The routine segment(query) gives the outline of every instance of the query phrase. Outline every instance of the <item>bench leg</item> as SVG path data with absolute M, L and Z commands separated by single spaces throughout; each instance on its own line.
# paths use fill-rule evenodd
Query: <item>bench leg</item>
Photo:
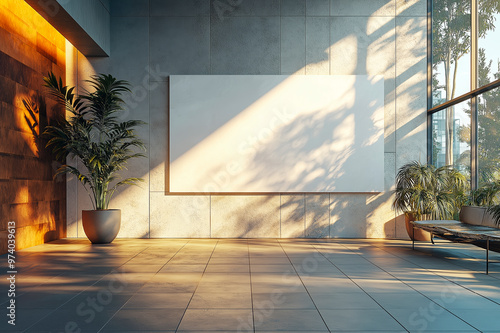
M 414 246 L 415 242 L 414 232 L 415 228 L 413 224 L 412 225 L 412 250 L 414 250 Z
M 434 237 L 433 233 L 430 233 L 430 239 L 432 244 L 434 245 L 435 243 L 434 242 L 433 235 Z
M 488 275 L 489 271 L 489 239 L 487 239 L 486 254 L 486 275 Z

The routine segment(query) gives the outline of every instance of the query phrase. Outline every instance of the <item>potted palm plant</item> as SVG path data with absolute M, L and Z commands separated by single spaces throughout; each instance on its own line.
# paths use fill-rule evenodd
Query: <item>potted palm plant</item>
M 488 175 L 488 177 L 483 177 L 482 185 L 478 188 L 470 192 L 469 206 L 483 207 L 492 216 L 496 224 L 500 227 L 500 200 L 499 196 L 500 190 L 500 179 L 498 179 L 498 176 L 492 175 Z
M 396 177 L 396 188 L 393 206 L 397 211 L 402 211 L 405 215 L 406 228 L 411 239 L 420 240 L 430 240 L 430 234 L 422 230 L 414 230 L 409 222 L 413 220 L 442 219 L 452 219 L 457 215 L 461 206 L 467 201 L 467 180 L 465 176 L 455 169 L 449 166 L 445 166 L 438 168 L 432 165 L 426 164 L 422 164 L 417 161 L 413 161 L 404 165 L 400 168 Z
M 482 185 L 476 189 L 470 191 L 469 205 L 474 206 L 490 207 L 498 204 L 498 195 L 500 192 L 500 180 L 492 175 L 487 177 L 483 177 L 482 181 Z
M 62 79 L 58 80 L 52 72 L 44 80 L 49 93 L 70 112 L 68 117 L 59 121 L 57 125 L 47 126 L 43 134 L 48 138 L 47 147 L 51 148 L 57 159 L 63 164 L 57 171 L 56 175 L 66 173 L 76 176 L 86 189 L 91 199 L 94 209 L 82 211 L 82 218 L 84 230 L 91 243 L 111 243 L 117 235 L 121 225 L 121 211 L 117 209 L 108 209 L 110 201 L 119 186 L 136 184 L 143 179 L 133 177 L 121 179 L 118 173 L 124 169 L 129 159 L 146 156 L 137 150 L 146 150 L 143 143 L 137 136 L 133 128 L 144 123 L 138 120 L 120 121 L 119 114 L 123 112 L 121 94 L 130 92 L 127 81 L 119 80 L 110 75 L 101 74 L 92 76 L 88 82 L 93 91 L 78 96 L 74 94 L 74 87 L 63 86 Z M 67 164 L 66 159 L 78 159 L 80 167 L 75 167 Z

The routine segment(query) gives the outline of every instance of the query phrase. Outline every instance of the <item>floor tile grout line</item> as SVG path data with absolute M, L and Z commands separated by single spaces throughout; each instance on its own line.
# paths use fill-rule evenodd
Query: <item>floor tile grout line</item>
M 422 296 L 426 298 L 431 302 L 435 304 L 449 313 L 453 316 L 457 318 L 478 331 L 481 331 L 448 309 L 444 307 L 437 303 L 426 295 L 422 293 L 409 284 L 384 269 L 363 256 L 363 258 L 375 266 L 391 276 L 400 282 L 404 284 Z M 468 289 L 454 282 L 442 277 L 427 269 L 421 266 L 396 255 L 390 254 L 391 255 L 402 259 L 416 265 L 421 268 L 431 273 L 436 276 L 444 279 L 466 289 Z M 379 248 L 381 247 L 375 245 L 375 243 L 371 242 L 370 245 Z M 383 249 L 382 249 L 384 252 L 389 253 Z M 349 247 L 348 249 L 352 251 Z
M 100 333 L 110 321 L 114 318 L 117 313 L 123 309 L 130 299 L 138 293 L 139 293 L 140 289 L 152 279 L 167 263 L 171 261 L 174 256 L 186 246 L 189 242 L 189 240 L 184 243 L 168 261 L 157 271 L 145 282 L 143 286 L 141 286 L 138 290 L 134 292 L 130 298 L 116 311 L 110 317 L 101 327 L 96 333 Z M 121 267 L 131 260 L 151 247 L 151 246 L 152 245 L 148 246 L 138 253 L 131 259 L 119 267 Z
M 392 255 L 394 256 L 404 260 L 421 268 L 437 277 L 454 284 L 455 285 L 471 292 L 479 296 L 499 305 L 500 305 L 500 302 L 491 299 L 463 285 L 456 282 L 445 277 L 435 273 L 435 272 L 420 265 L 416 263 L 410 261 L 402 257 L 396 255 Z M 384 271 L 397 279 L 401 281 L 403 281 L 396 277 L 392 274 L 375 264 L 371 263 L 373 264 Z M 456 266 L 463 268 L 467 268 L 458 265 Z M 415 290 L 414 288 L 410 286 L 411 288 Z M 428 298 L 428 297 L 422 294 L 424 296 Z M 386 252 L 388 251 L 383 250 Z
M 435 276 L 454 284 L 460 287 L 473 293 L 499 305 L 500 305 L 500 303 L 485 296 L 473 290 L 468 288 L 465 286 L 447 278 L 436 273 L 432 270 L 425 267 L 419 264 L 413 262 L 403 257 L 399 256 L 395 254 L 390 254 L 396 257 L 404 260 L 410 263 L 415 265 L 420 268 L 434 275 Z M 467 267 L 460 265 L 453 264 L 454 266 L 469 270 L 470 271 Z M 439 260 L 445 260 L 442 258 L 435 258 Z M 497 277 L 493 277 L 491 278 L 498 279 Z M 387 252 L 385 249 L 383 251 Z M 477 258 L 471 257 L 472 258 L 476 259 Z M 467 256 L 469 255 L 464 254 Z
M 185 242 L 183 246 L 178 249 L 171 257 L 171 258 L 167 260 L 167 262 L 163 265 L 162 266 L 155 274 L 155 275 L 159 273 L 175 256 L 191 241 L 189 240 Z
M 369 297 L 383 310 L 399 324 L 405 331 L 410 332 L 405 326 L 390 313 L 377 301 L 364 289 L 358 284 L 348 275 L 335 264 L 326 256 L 320 251 L 318 249 L 318 252 L 325 257 L 326 260 L 328 261 L 340 271 L 347 278 L 354 284 L 359 288 Z M 350 251 L 354 252 L 351 250 L 343 244 L 340 244 Z M 312 247 L 316 248 L 314 245 Z
M 134 255 L 128 260 L 124 263 L 108 272 L 102 274 L 100 278 L 91 284 L 86 286 L 85 290 L 82 290 L 66 301 L 43 316 L 25 329 L 22 331 L 25 332 L 29 330 L 42 321 L 62 308 L 66 304 L 77 298 L 80 295 L 84 293 L 92 287 L 101 281 L 107 276 L 115 272 L 124 265 L 131 260 L 152 246 L 148 245 Z M 118 311 L 120 311 L 127 302 L 125 302 L 120 308 L 116 310 L 112 316 L 103 325 L 98 331 L 100 332 L 104 327 L 114 316 Z M 73 253 L 78 253 L 80 249 L 89 247 L 85 245 L 76 250 L 68 252 Z M 54 278 L 62 276 L 67 276 L 63 273 L 55 275 L 51 278 Z M 49 283 L 50 281 L 49 279 L 46 283 L 42 283 L 35 286 L 35 287 L 39 287 Z M 175 253 L 177 254 L 189 241 L 185 241 L 187 242 Z M 139 290 L 131 295 L 131 297 L 136 294 Z M 26 293 L 23 293 L 18 295 L 20 296 Z M 92 243 L 88 245 L 93 246 Z M 156 272 L 154 275 L 158 273 Z
M 23 332 L 27 331 L 48 317 L 53 314 L 61 308 L 66 304 L 75 299 L 100 281 L 106 276 L 112 273 L 125 264 L 126 262 L 114 269 L 102 275 L 101 278 L 96 281 L 77 294 L 75 295 L 55 309 L 35 322 L 24 330 Z M 146 250 L 149 246 L 146 246 L 144 249 L 133 256 L 134 257 Z M 64 276 L 64 272 L 55 276 L 53 277 Z M 98 331 L 102 330 L 102 326 Z M 78 251 L 71 251 L 72 253 Z M 44 284 L 41 284 L 36 287 L 43 285 Z M 107 324 L 108 320 L 103 326 Z M 94 246 L 91 243 L 90 246 Z M 82 248 L 84 247 L 88 247 L 86 246 L 82 246 Z M 110 319 L 114 316 L 113 314 Z M 129 259 L 127 262 L 130 261 Z
M 443 260 L 457 267 L 458 267 L 472 271 L 472 270 L 468 268 L 468 267 L 456 262 L 456 260 L 453 260 L 444 258 L 440 258 L 438 259 Z M 469 258 L 472 259 L 476 259 L 483 260 L 485 259 L 478 258 L 466 253 L 461 252 L 464 256 Z M 490 265 L 495 263 L 491 260 L 490 261 Z M 491 277 L 497 279 L 499 279 L 500 281 L 500 279 L 494 276 Z M 442 243 L 445 244 L 447 243 Z M 423 251 L 418 251 L 421 252 Z
M 250 287 L 250 297 L 252 309 L 252 323 L 253 331 L 254 333 L 256 332 L 255 321 L 254 302 L 253 295 L 252 276 L 251 262 L 249 261 L 251 260 L 250 255 L 250 247 L 247 239 L 246 243 L 247 245 L 247 249 L 248 265 L 249 269 Z
M 470 326 L 478 331 L 481 331 L 475 327 L 446 308 L 437 303 L 433 300 L 410 285 L 379 266 L 371 261 L 367 258 L 362 255 L 357 254 L 375 266 L 391 276 L 395 279 L 407 286 L 422 296 L 426 298 L 431 302 L 435 304 L 463 322 Z M 355 283 L 361 289 L 371 298 L 392 317 L 396 320 L 382 305 L 378 302 L 367 292 L 354 281 L 349 277 L 353 283 Z M 374 246 L 378 248 L 374 243 L 369 243 L 369 245 Z M 349 251 L 354 252 L 353 250 L 346 246 L 345 246 Z M 400 323 L 403 327 L 405 326 Z M 341 273 L 345 274 L 344 272 Z
M 280 246 L 284 252 L 288 259 L 292 267 L 303 286 L 312 302 L 314 305 L 316 310 L 324 324 L 328 331 L 329 332 L 331 332 L 331 330 L 327 324 L 324 318 L 309 292 L 301 277 L 298 273 L 295 267 L 295 266 L 286 252 L 283 247 L 281 243 L 282 242 L 277 242 L 281 245 Z M 310 245 L 314 248 L 314 246 Z
M 37 324 L 39 323 L 53 314 L 60 309 L 66 304 L 77 298 L 78 296 L 82 294 L 91 287 L 94 285 L 92 284 L 93 285 L 89 285 L 88 287 L 76 294 L 65 302 L 42 317 L 37 321 L 36 321 L 31 325 L 26 328 L 23 332 L 26 332 Z M 55 277 L 61 276 L 63 274 L 61 273 Z M 99 280 L 95 282 L 94 283 L 94 284 L 98 282 Z
M 381 262 L 377 259 L 384 258 L 397 258 L 402 260 L 402 265 L 405 266 L 404 261 L 416 266 L 415 269 L 418 271 L 420 267 L 431 275 L 440 278 L 435 283 L 443 283 L 450 282 L 458 287 L 495 303 L 495 301 L 491 300 L 487 297 L 482 295 L 480 290 L 476 292 L 476 291 L 467 288 L 468 284 L 462 285 L 460 280 L 456 281 L 450 280 L 454 277 L 446 278 L 447 275 L 443 276 L 439 275 L 437 268 L 433 269 L 424 269 L 425 263 L 417 264 L 410 260 L 414 259 L 418 263 L 422 259 L 426 259 L 423 252 L 417 251 L 414 253 L 406 247 L 401 246 L 408 243 L 400 240 L 396 242 L 394 241 L 377 242 L 376 240 L 372 240 L 366 239 L 359 242 L 344 241 L 318 240 L 310 242 L 303 242 L 307 240 L 291 240 L 293 241 L 287 240 L 275 239 L 273 242 L 266 242 L 265 245 L 272 245 L 272 243 L 280 246 L 283 254 L 285 254 L 289 262 L 300 260 L 301 256 L 294 257 L 294 247 L 303 245 L 307 245 L 307 248 L 312 248 L 319 252 L 323 251 L 328 255 L 328 247 L 324 245 L 332 244 L 331 245 L 337 244 L 341 246 L 340 251 L 345 247 L 347 255 L 355 255 L 361 258 L 383 272 L 391 276 L 396 280 L 405 285 L 417 293 L 435 303 L 435 302 L 424 294 L 418 290 L 418 286 L 413 287 L 411 283 L 413 280 L 410 281 L 404 277 L 398 277 L 399 270 L 392 271 L 398 267 L 391 264 L 385 264 L 385 262 Z M 213 248 L 201 276 L 207 273 L 211 260 L 216 257 L 217 249 L 220 249 L 223 244 L 223 240 L 217 240 L 209 242 L 200 243 L 195 240 L 183 240 L 177 244 L 176 243 L 177 250 L 160 269 L 157 269 L 156 272 L 149 272 L 152 276 L 156 276 L 177 254 L 188 245 L 192 244 L 196 247 L 197 245 L 202 244 L 213 246 Z M 435 257 L 436 259 L 445 263 L 450 261 L 446 258 L 448 250 L 452 252 L 457 251 L 458 260 L 462 260 L 465 265 L 467 258 L 477 258 L 472 255 L 477 252 L 475 250 L 470 253 L 465 250 L 461 251 L 456 247 L 447 247 L 447 242 L 445 243 L 441 243 L 442 247 L 436 248 L 437 249 Z M 90 287 L 95 285 L 101 281 L 113 271 L 100 273 L 99 271 L 95 274 L 96 280 L 92 279 L 84 284 L 85 289 L 81 291 L 62 304 L 66 304 L 88 290 Z M 139 248 L 133 248 L 131 252 L 133 252 L 132 257 L 134 258 L 149 251 L 151 249 L 156 248 L 155 243 L 146 243 Z M 249 273 L 252 274 L 251 266 L 249 241 L 238 239 L 237 242 L 243 241 L 243 246 L 246 242 L 249 267 Z M 496 286 L 495 282 L 497 278 L 495 276 L 495 280 L 491 281 L 489 279 L 483 280 L 478 280 L 483 286 Z M 456 270 L 459 274 L 461 265 L 450 265 L 449 270 Z M 118 265 L 112 265 L 117 269 L 127 265 L 130 261 L 130 258 L 125 262 Z M 330 257 L 328 262 L 345 275 L 333 262 L 335 258 Z M 71 277 L 71 274 L 62 273 L 55 275 L 52 277 L 65 276 Z M 298 264 L 292 263 L 296 272 L 300 271 Z M 357 280 L 356 276 L 351 274 L 347 274 L 349 279 Z M 370 296 L 371 291 L 366 291 L 358 285 L 360 289 Z M 134 295 L 140 293 L 139 289 L 134 292 L 126 294 Z M 120 259 L 123 257 L 125 261 L 128 256 L 121 253 Z M 449 312 L 456 317 L 465 322 L 462 318 L 447 310 Z M 108 324 L 109 320 L 99 329 L 101 330 Z M 251 290 L 252 302 L 252 308 L 253 306 L 253 290 Z M 119 311 L 123 309 L 123 306 L 115 312 L 113 316 Z M 471 269 L 467 269 L 467 273 L 475 271 Z M 27 330 L 33 328 L 33 324 L 26 329 Z M 287 244 L 293 245 L 289 248 L 285 245 Z M 53 311 L 41 319 L 43 319 L 55 311 Z M 426 246 L 426 250 L 433 249 Z M 73 253 L 80 251 L 66 251 Z M 92 254 L 99 254 L 99 252 L 92 252 Z M 381 250 L 380 255 L 376 250 Z M 190 247 L 188 252 L 194 249 Z M 41 322 L 38 319 L 35 324 Z M 302 276 L 306 279 L 306 274 Z M 128 301 L 127 299 L 124 303 L 125 305 Z M 62 307 L 60 306 L 55 309 L 59 309 Z M 302 278 L 299 274 L 299 277 L 302 281 Z M 474 288 L 471 284 L 469 287 Z M 274 251 L 271 256 L 276 253 Z M 429 283 L 433 283 L 433 281 L 429 281 Z M 388 309 L 392 309 L 389 305 Z M 473 329 L 477 330 L 471 325 Z M 317 249 L 323 249 L 320 251 Z M 306 287 L 306 291 L 309 292 Z M 254 332 L 256 329 L 254 326 Z M 390 251 L 392 248 L 393 252 Z
M 92 244 L 81 244 L 77 249 L 66 252 L 69 253 L 79 253 L 80 250 L 86 248 Z M 35 264 L 35 266 L 29 268 L 26 272 L 28 272 L 32 270 L 33 269 L 39 268 L 39 264 Z M 30 253 L 25 256 L 27 257 L 33 256 L 38 253 L 35 252 L 27 251 L 27 252 Z M 47 282 L 43 282 L 37 285 L 38 286 L 40 286 L 49 282 L 48 280 Z M 65 273 L 61 273 L 53 277 L 54 278 L 58 276 L 62 275 Z M 43 254 L 55 253 L 57 252 L 47 252 Z M 2 255 L 0 255 L 0 257 L 5 256 L 6 258 L 6 254 Z M 24 259 L 21 257 L 17 259 L 20 260 Z M 47 244 L 45 243 L 40 245 L 38 246 L 41 246 Z M 20 252 L 23 250 L 20 250 L 16 252 Z M 22 294 L 18 294 L 20 295 L 24 294 L 23 292 Z
M 221 239 L 217 239 L 210 256 L 207 262 L 200 278 L 194 289 L 190 298 L 175 330 L 177 333 L 188 309 L 193 299 L 196 292 L 203 277 L 209 264 L 212 257 Z

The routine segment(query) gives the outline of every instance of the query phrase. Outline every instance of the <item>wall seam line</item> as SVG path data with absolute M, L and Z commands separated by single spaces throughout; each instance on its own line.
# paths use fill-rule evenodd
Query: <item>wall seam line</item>
M 212 238 L 212 195 L 209 195 L 209 238 Z
M 397 118 L 398 114 L 397 109 L 397 104 L 398 96 L 397 92 L 398 62 L 398 56 L 397 47 L 398 41 L 397 18 L 397 8 L 395 8 L 394 19 L 394 30 L 395 34 L 394 53 L 394 65 L 395 69 L 394 82 L 394 142 L 395 140 L 394 147 L 394 171 L 397 172 L 397 155 L 398 157 L 397 150 L 397 135 L 398 125 Z M 394 236 L 397 240 L 398 237 L 397 232 L 397 214 L 394 210 Z
M 148 102 L 149 118 L 148 125 L 149 129 L 148 133 L 149 137 L 149 170 L 148 181 L 148 211 L 148 238 L 151 238 L 151 87 L 151 77 L 149 74 L 149 87 Z M 148 33 L 148 63 L 147 65 L 150 70 L 151 59 L 150 54 L 151 45 L 150 40 L 151 40 L 150 35 L 151 37 L 150 30 L 151 32 L 150 25 L 150 18 L 148 17 L 147 27 Z M 150 0 L 148 2 L 148 13 L 150 13 Z

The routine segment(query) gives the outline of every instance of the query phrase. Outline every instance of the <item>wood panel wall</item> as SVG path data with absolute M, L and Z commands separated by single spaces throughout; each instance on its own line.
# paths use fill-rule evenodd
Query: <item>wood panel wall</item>
M 53 100 L 44 96 L 43 78 L 50 70 L 65 80 L 65 39 L 33 9 L 22 0 L 0 1 L 0 254 L 6 252 L 7 223 L 14 220 L 16 224 L 16 248 L 20 249 L 36 245 L 66 236 L 66 189 L 64 177 L 52 178 L 57 167 L 50 153 L 45 148 L 45 141 L 38 136 L 48 124 L 53 123 L 56 118 L 63 116 L 64 112 Z M 34 107 L 31 112 L 25 107 L 25 101 Z

